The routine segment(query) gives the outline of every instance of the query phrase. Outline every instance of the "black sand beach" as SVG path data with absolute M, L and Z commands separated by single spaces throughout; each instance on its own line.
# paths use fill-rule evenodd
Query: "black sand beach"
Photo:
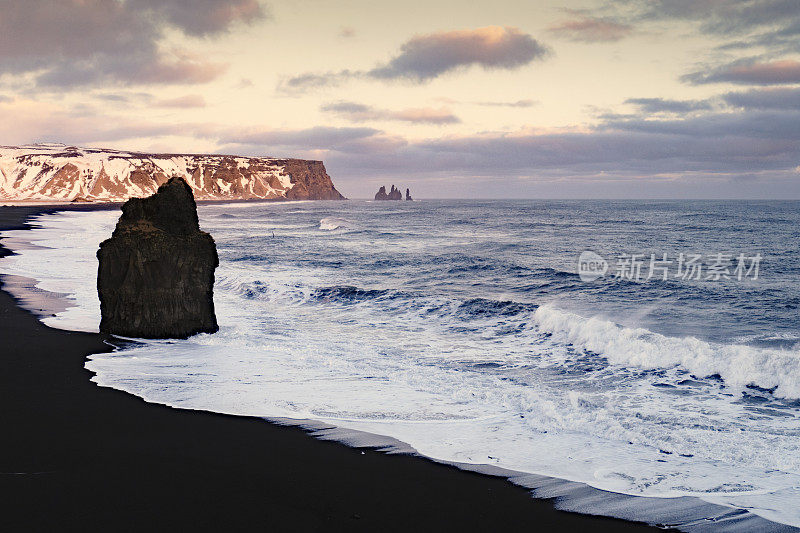
M 416 457 L 386 454 L 313 439 L 300 429 L 272 425 L 259 419 L 180 410 L 147 403 L 129 394 L 96 386 L 83 364 L 87 354 L 111 350 L 101 335 L 61 331 L 43 325 L 4 291 L 0 292 L 0 395 L 3 435 L 0 444 L 0 506 L 3 531 L 100 529 L 118 531 L 167 530 L 353 530 L 376 531 L 438 530 L 619 531 L 654 529 L 620 520 L 584 516 L 554 510 L 552 502 L 530 498 L 527 491 L 502 479 L 466 472 Z M 33 207 L 0 207 L 0 229 L 22 227 L 27 216 L 53 208 Z

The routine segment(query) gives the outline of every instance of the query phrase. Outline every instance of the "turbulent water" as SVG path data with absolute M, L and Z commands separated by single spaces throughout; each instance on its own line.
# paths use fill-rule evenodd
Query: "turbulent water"
M 789 202 L 684 202 L 427 201 L 202 205 L 201 226 L 216 238 L 220 259 L 214 295 L 221 331 L 183 341 L 150 341 L 91 358 L 87 365 L 99 384 L 125 390 L 157 403 L 229 413 L 314 420 L 399 439 L 429 457 L 555 476 L 626 494 L 669 497 L 685 495 L 749 510 L 770 520 L 800 526 L 800 250 L 797 245 L 800 204 Z M 117 212 L 47 214 L 37 219 L 42 228 L 23 234 L 39 246 L 0 261 L 0 271 L 37 278 L 42 289 L 70 294 L 77 305 L 44 321 L 61 328 L 94 329 L 99 321 L 94 252 L 113 227 Z M 578 256 L 591 249 L 610 263 L 606 276 L 584 282 L 576 273 Z M 679 255 L 701 254 L 705 269 L 699 279 L 679 275 Z M 646 280 L 651 254 L 673 260 L 667 281 L 659 273 Z M 641 280 L 626 279 L 623 254 L 644 256 Z M 730 258 L 720 279 L 707 279 L 712 258 L 721 252 Z M 736 272 L 739 253 L 750 259 L 760 253 L 759 271 Z

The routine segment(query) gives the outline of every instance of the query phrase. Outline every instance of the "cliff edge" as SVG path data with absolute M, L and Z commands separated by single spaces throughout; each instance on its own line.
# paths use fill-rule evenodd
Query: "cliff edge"
M 345 199 L 336 189 L 322 161 L 224 155 L 180 154 L 156 154 L 93 148 L 82 148 L 57 144 L 40 144 L 18 147 L 0 146 L 0 200 L 122 201 L 135 197 L 149 196 L 172 177 L 180 177 L 189 185 L 196 200 L 235 200 L 258 199 L 289 200 L 340 200 Z

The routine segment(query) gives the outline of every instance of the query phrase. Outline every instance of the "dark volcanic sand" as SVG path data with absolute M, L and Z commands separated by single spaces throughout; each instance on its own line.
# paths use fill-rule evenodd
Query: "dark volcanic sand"
M 466 472 L 416 457 L 386 454 L 313 439 L 299 429 L 272 425 L 259 419 L 180 410 L 148 403 L 126 393 L 96 386 L 84 366 L 85 355 L 110 350 L 101 335 L 62 331 L 43 326 L 34 316 L 18 307 L 9 293 L 0 292 L 0 531 L 101 529 L 120 530 L 363 530 L 367 531 L 422 530 L 633 531 L 653 528 L 613 519 L 597 518 L 556 511 L 551 502 L 531 498 L 527 491 L 502 479 Z M 28 215 L 54 209 L 39 207 L 0 207 L 0 230 L 21 226 Z

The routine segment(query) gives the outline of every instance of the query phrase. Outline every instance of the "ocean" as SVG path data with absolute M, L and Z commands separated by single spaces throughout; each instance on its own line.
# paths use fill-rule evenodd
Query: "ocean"
M 126 342 L 116 352 L 91 356 L 86 365 L 99 385 L 124 390 L 150 401 L 178 407 L 278 419 L 309 420 L 391 439 L 434 459 L 550 476 L 629 495 L 671 498 L 686 496 L 750 512 L 775 522 L 800 526 L 800 229 L 800 202 L 687 201 L 467 201 L 234 203 L 199 206 L 201 227 L 215 237 L 220 258 L 214 298 L 221 331 L 184 340 Z M 63 295 L 73 306 L 41 319 L 53 327 L 95 331 L 99 322 L 95 251 L 116 224 L 117 210 L 40 215 L 33 230 L 4 232 L 3 236 L 31 242 L 0 262 L 0 273 L 36 278 L 38 288 Z

